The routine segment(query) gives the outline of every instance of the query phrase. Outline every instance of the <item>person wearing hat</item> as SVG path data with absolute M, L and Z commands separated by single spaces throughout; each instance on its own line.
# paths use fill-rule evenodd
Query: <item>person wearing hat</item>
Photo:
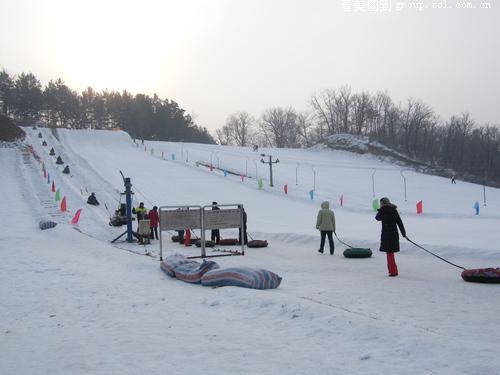
M 335 230 L 335 217 L 334 213 L 330 208 L 330 204 L 327 200 L 321 203 L 321 208 L 317 215 L 316 229 L 320 230 L 320 247 L 318 251 L 320 253 L 324 253 L 325 240 L 328 235 L 328 237 L 330 254 L 333 255 L 334 253 L 334 244 L 332 235 Z
M 218 229 L 212 229 L 211 232 L 211 240 L 215 242 L 215 244 L 219 244 L 220 238 L 220 230 Z M 218 204 L 216 201 L 212 202 L 212 210 L 219 210 L 221 209 L 217 206 Z
M 391 203 L 388 197 L 384 197 L 380 199 L 380 208 L 379 208 L 375 218 L 377 221 L 381 221 L 382 226 L 381 233 L 381 238 L 380 251 L 386 252 L 389 276 L 398 276 L 398 270 L 394 255 L 394 253 L 400 251 L 398 227 L 402 236 L 406 238 L 406 232 L 403 223 L 397 210 L 397 206 Z

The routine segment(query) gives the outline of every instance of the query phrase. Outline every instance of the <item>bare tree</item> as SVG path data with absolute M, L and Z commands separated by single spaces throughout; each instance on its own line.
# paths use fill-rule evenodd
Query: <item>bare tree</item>
M 291 147 L 298 147 L 299 130 L 297 122 L 297 113 L 291 108 L 286 108 L 277 107 L 268 109 L 263 113 L 260 125 L 261 130 L 270 136 L 273 145 L 278 148 Z
M 230 115 L 226 121 L 225 127 L 228 127 L 225 131 L 226 134 L 230 134 L 229 138 L 238 146 L 246 146 L 250 143 L 252 136 L 255 120 L 248 112 L 244 111 L 240 111 Z

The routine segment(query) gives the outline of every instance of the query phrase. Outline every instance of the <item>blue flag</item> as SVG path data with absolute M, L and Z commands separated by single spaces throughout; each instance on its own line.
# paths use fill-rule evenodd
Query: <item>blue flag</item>
M 479 202 L 476 201 L 473 207 L 474 208 L 476 212 L 474 213 L 477 215 L 479 215 Z
M 309 193 L 309 195 L 311 200 L 314 200 L 314 190 L 310 190 Z
M 175 160 L 175 155 L 173 152 L 171 155 L 171 160 L 175 161 L 173 160 Z
M 227 175 L 227 171 L 225 169 L 224 171 L 224 177 L 228 176 Z

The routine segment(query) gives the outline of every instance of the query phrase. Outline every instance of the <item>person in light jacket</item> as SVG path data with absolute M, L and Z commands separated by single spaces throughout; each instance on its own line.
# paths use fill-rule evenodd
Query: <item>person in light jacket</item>
M 389 198 L 385 197 L 380 199 L 380 207 L 376 215 L 375 219 L 382 222 L 381 237 L 380 251 L 386 252 L 389 276 L 398 276 L 398 269 L 395 260 L 394 253 L 400 251 L 398 227 L 403 237 L 406 237 L 406 232 L 402 221 L 397 210 L 397 206 L 390 202 Z
M 334 213 L 330 208 L 330 204 L 327 200 L 321 203 L 321 209 L 318 213 L 317 217 L 316 228 L 321 232 L 321 238 L 320 247 L 318 251 L 320 253 L 324 252 L 325 239 L 327 235 L 328 236 L 330 252 L 332 256 L 334 253 L 334 245 L 332 233 L 335 232 L 335 217 Z

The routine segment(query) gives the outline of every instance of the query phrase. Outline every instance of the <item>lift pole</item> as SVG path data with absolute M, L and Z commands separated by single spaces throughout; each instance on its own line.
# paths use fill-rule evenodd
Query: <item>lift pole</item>
M 262 157 L 268 157 L 269 159 L 269 161 L 265 161 L 264 159 L 261 159 L 261 162 L 265 164 L 269 164 L 270 170 L 270 185 L 268 186 L 272 187 L 274 186 L 273 183 L 273 172 L 272 165 L 275 164 L 279 163 L 279 159 L 277 159 L 274 161 L 272 161 L 272 157 L 271 155 L 261 154 Z

